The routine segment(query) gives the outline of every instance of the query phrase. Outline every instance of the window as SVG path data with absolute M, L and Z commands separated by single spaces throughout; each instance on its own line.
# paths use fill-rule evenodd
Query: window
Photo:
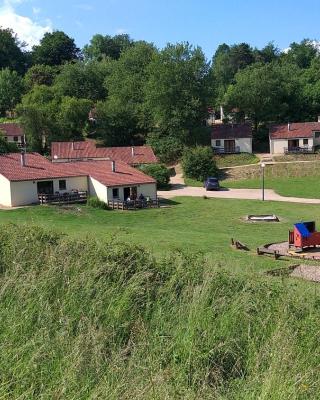
M 309 141 L 308 143 L 308 139 L 303 139 L 303 145 L 308 145 Z
M 314 132 L 315 139 L 316 138 L 320 138 L 320 132 L 318 131 Z
M 14 136 L 14 142 L 18 142 L 19 139 L 18 136 Z
M 66 180 L 59 180 L 59 190 L 66 190 Z
M 221 140 L 216 140 L 216 146 L 220 147 L 221 145 Z
M 6 136 L 5 135 L 4 140 L 8 142 L 8 137 Z
M 117 188 L 113 188 L 112 190 L 113 198 L 119 198 L 119 189 Z

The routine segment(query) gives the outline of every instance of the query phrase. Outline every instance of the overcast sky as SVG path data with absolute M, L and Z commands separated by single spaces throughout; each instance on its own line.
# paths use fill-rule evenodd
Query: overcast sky
M 82 48 L 95 33 L 108 34 L 127 33 L 133 38 L 153 42 L 160 48 L 169 42 L 188 41 L 203 48 L 208 58 L 211 58 L 218 45 L 224 42 L 230 44 L 248 41 L 252 46 L 263 47 L 268 41 L 274 41 L 279 48 L 284 49 L 293 41 L 299 41 L 304 38 L 319 39 L 320 35 L 319 28 L 320 0 L 264 0 L 156 0 L 91 0 L 0 0 L 0 26 L 12 28 L 18 35 L 20 39 L 25 41 L 31 46 L 39 42 L 44 33 L 53 30 L 62 30 L 75 39 L 77 45 Z

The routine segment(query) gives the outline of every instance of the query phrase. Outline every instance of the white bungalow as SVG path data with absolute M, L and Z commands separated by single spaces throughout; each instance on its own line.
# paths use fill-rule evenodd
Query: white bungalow
M 316 146 L 320 146 L 320 122 L 306 122 L 302 123 L 291 123 L 271 126 L 269 131 L 270 151 L 271 154 L 300 153 L 311 153 L 315 151 Z
M 212 126 L 211 137 L 211 145 L 215 153 L 221 154 L 236 153 L 240 153 L 244 152 L 248 153 L 252 153 L 252 130 L 250 124 L 218 124 Z
M 49 195 L 82 192 L 86 192 L 91 196 L 96 196 L 106 203 L 110 200 L 124 201 L 129 197 L 134 198 L 142 195 L 153 199 L 157 199 L 156 183 L 154 179 L 125 163 L 118 161 L 84 161 L 68 163 L 53 163 L 37 153 L 20 154 L 16 153 L 0 155 L 0 205 L 12 207 L 39 203 L 39 194 L 45 194 Z

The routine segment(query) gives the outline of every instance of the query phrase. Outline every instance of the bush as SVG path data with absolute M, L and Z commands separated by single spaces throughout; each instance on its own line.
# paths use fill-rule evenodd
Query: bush
M 183 155 L 182 161 L 182 165 L 185 177 L 195 179 L 199 181 L 204 181 L 208 176 L 212 176 L 217 175 L 218 169 L 214 160 L 212 151 L 211 147 L 194 147 L 186 150 Z
M 17 146 L 14 142 L 7 142 L 1 132 L 0 130 L 0 154 L 11 153 L 15 152 L 19 152 L 19 150 Z
M 110 209 L 109 208 L 108 205 L 104 202 L 100 200 L 96 197 L 89 197 L 87 200 L 87 205 L 93 208 L 101 209 L 106 210 Z
M 168 164 L 177 162 L 181 157 L 183 152 L 184 146 L 182 142 L 177 138 L 173 136 L 161 136 L 161 134 L 157 132 L 149 134 L 147 140 L 147 144 L 152 147 L 160 162 Z
M 165 165 L 161 164 L 147 164 L 149 165 L 144 165 L 140 167 L 140 170 L 146 174 L 154 178 L 157 182 L 157 186 L 159 189 L 162 188 L 166 188 L 168 185 L 170 178 L 170 172 L 168 168 Z

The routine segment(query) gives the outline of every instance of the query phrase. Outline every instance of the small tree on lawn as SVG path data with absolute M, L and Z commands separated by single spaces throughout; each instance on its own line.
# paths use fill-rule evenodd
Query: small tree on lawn
M 209 147 L 197 147 L 193 148 L 187 149 L 184 153 L 182 160 L 182 165 L 185 177 L 191 178 L 200 181 L 204 181 L 207 177 L 216 175 L 218 171 L 216 164 L 213 158 L 212 149 Z

